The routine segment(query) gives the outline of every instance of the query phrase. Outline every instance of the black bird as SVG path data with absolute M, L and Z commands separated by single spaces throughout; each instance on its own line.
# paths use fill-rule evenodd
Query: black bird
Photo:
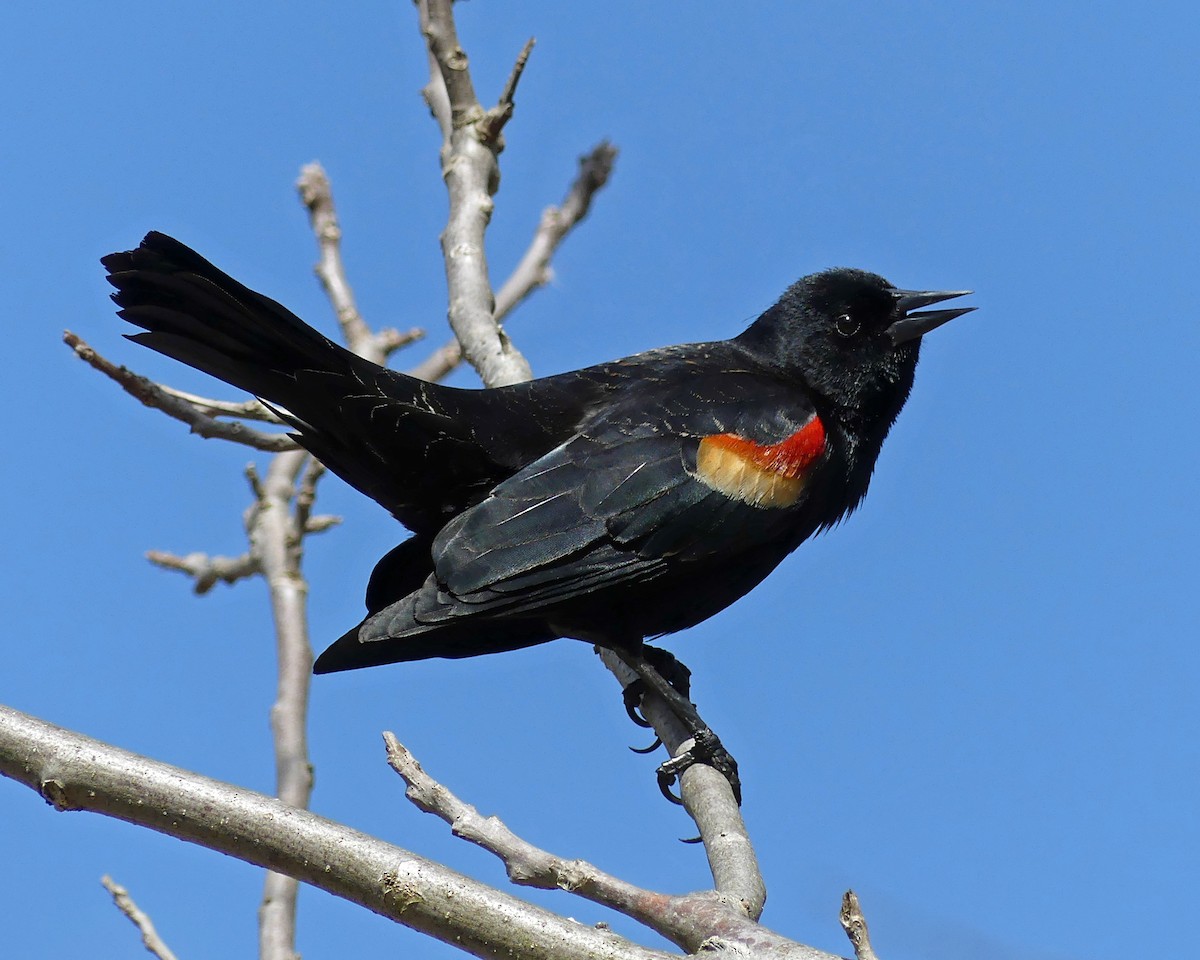
M 316 661 L 317 674 L 431 657 L 464 657 L 511 650 L 566 636 L 613 648 L 637 663 L 644 640 L 696 625 L 747 593 L 799 544 L 853 511 L 864 497 L 882 443 L 910 393 L 922 335 L 973 308 L 912 312 L 970 291 L 907 291 L 860 269 L 834 269 L 802 278 L 744 332 L 729 340 L 669 347 L 559 375 L 495 389 L 466 390 L 423 382 L 366 361 L 322 336 L 278 303 L 239 284 L 182 243 L 151 232 L 137 249 L 103 257 L 121 317 L 145 330 L 129 338 L 263 398 L 295 428 L 297 440 L 344 480 L 388 509 L 414 535 L 380 559 L 366 589 L 367 618 L 331 645 Z

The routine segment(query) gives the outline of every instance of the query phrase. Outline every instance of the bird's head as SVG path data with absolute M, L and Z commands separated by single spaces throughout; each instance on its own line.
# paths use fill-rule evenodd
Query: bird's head
M 808 276 L 793 284 L 738 340 L 753 352 L 788 376 L 801 378 L 811 389 L 835 407 L 892 422 L 910 392 L 922 336 L 975 307 L 922 311 L 924 307 L 967 294 L 972 291 L 916 291 L 899 289 L 880 276 L 859 269 L 837 268 Z

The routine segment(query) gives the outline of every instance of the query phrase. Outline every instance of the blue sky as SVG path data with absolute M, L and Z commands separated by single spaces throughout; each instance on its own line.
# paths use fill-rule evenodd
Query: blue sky
M 544 204 L 559 200 L 579 154 L 606 136 L 622 149 L 615 178 L 556 261 L 557 281 L 520 311 L 509 328 L 538 373 L 548 374 L 661 344 L 734 335 L 797 276 L 834 264 L 864 266 L 906 287 L 975 288 L 979 310 L 928 338 L 913 396 L 884 451 L 867 504 L 843 527 L 803 547 L 748 599 L 668 644 L 694 669 L 698 704 L 742 763 L 748 820 L 770 889 L 765 922 L 805 942 L 847 953 L 835 916 L 843 888 L 860 891 L 880 954 L 892 960 L 1120 958 L 1161 948 L 1165 911 L 1185 911 L 1200 855 L 1197 614 L 1196 273 L 1198 16 L 1193 5 L 872 3 L 654 4 L 473 1 L 457 14 L 482 99 L 493 100 L 525 38 L 539 38 L 508 134 L 489 256 L 497 283 L 517 260 Z M 445 215 L 435 128 L 417 97 L 427 67 L 409 3 L 112 3 L 5 9 L 6 134 L 0 146 L 6 228 L 0 235 L 6 301 L 4 619 L 0 701 L 125 747 L 260 790 L 273 783 L 266 712 L 275 682 L 263 585 L 251 582 L 196 600 L 184 580 L 148 567 L 144 550 L 240 552 L 246 451 L 189 437 L 181 425 L 144 409 L 74 359 L 58 338 L 70 327 L 113 359 L 175 385 L 228 397 L 233 392 L 123 341 L 96 258 L 164 229 L 328 331 L 331 313 L 311 272 L 315 246 L 291 185 L 302 163 L 319 158 L 334 180 L 350 277 L 368 322 L 431 329 L 430 347 L 444 338 L 444 283 L 437 240 Z M 499 884 L 501 867 L 411 808 L 384 762 L 378 732 L 393 729 L 436 777 L 535 842 L 650 887 L 682 892 L 709 882 L 701 850 L 677 843 L 691 824 L 659 798 L 611 680 L 583 645 L 566 641 L 501 657 L 410 665 L 318 678 L 312 699 L 313 809 Z M 140 950 L 97 881 L 105 871 L 126 885 L 182 957 L 253 951 L 259 871 L 211 853 L 87 814 L 57 815 L 24 788 L 0 781 L 0 881 L 11 956 Z M 320 504 L 347 522 L 309 544 L 312 631 L 318 648 L 356 621 L 371 564 L 403 534 L 381 510 L 330 478 Z M 302 894 L 299 946 L 307 960 L 400 949 L 440 958 L 452 952 L 314 890 Z M 611 919 L 584 903 L 546 893 L 535 898 L 582 920 Z

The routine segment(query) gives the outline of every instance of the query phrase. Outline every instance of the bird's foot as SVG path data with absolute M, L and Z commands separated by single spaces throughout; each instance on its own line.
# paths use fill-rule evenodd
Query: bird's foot
M 643 644 L 640 653 L 640 662 L 650 668 L 677 693 L 686 701 L 690 696 L 691 670 L 667 650 Z M 640 675 L 623 689 L 623 699 L 626 713 L 636 725 L 649 729 L 652 725 L 641 715 L 640 706 L 645 692 L 655 687 Z M 634 752 L 649 752 L 655 747 L 651 747 Z
M 671 786 L 682 777 L 684 771 L 695 764 L 701 763 L 714 768 L 728 780 L 734 797 L 740 807 L 742 800 L 741 783 L 736 760 L 724 747 L 717 735 L 709 728 L 705 727 L 694 734 L 692 745 L 686 750 L 661 764 L 657 771 L 658 785 L 664 796 L 673 803 L 681 804 L 682 800 L 671 791 Z
M 691 671 L 667 651 L 644 644 L 637 653 L 616 651 L 639 677 L 625 688 L 624 699 L 627 713 L 639 726 L 651 726 L 639 712 L 643 696 L 650 691 L 661 697 L 693 738 L 692 746 L 678 756 L 670 759 L 658 768 L 658 781 L 661 792 L 672 802 L 682 802 L 669 790 L 686 769 L 696 763 L 705 763 L 725 775 L 740 806 L 741 800 L 741 786 L 736 762 L 700 715 L 689 698 Z M 656 739 L 656 743 L 645 749 L 631 748 L 634 752 L 649 753 L 661 742 Z

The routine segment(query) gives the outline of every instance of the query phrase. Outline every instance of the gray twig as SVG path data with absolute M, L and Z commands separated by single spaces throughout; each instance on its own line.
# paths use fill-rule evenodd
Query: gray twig
M 259 565 L 253 556 L 247 553 L 237 557 L 213 556 L 200 552 L 195 552 L 182 556 L 165 551 L 151 550 L 146 553 L 146 559 L 160 567 L 185 573 L 194 580 L 194 592 L 199 595 L 207 593 L 220 581 L 231 585 L 261 572 Z
M 495 322 L 501 322 L 533 292 L 551 282 L 553 278 L 551 262 L 559 247 L 575 226 L 587 216 L 594 196 L 607 182 L 612 173 L 618 151 L 610 142 L 603 141 L 579 159 L 579 171 L 561 205 L 545 208 L 530 244 L 518 264 L 495 296 Z M 422 379 L 436 381 L 449 374 L 464 358 L 458 339 L 451 339 L 408 373 Z
M 514 95 L 536 41 L 531 37 L 520 52 L 496 106 L 492 108 L 480 122 L 479 128 L 480 136 L 485 142 L 497 142 L 497 150 L 503 149 L 503 143 L 499 140 L 504 126 L 512 116 L 515 108 Z
M 496 816 L 484 816 L 426 773 L 412 754 L 389 732 L 383 733 L 389 765 L 406 781 L 406 796 L 422 811 L 433 814 L 449 824 L 454 834 L 496 855 L 505 865 L 509 877 L 514 883 L 545 889 L 560 889 L 589 901 L 607 906 L 651 928 L 681 947 L 694 952 L 718 929 L 731 930 L 754 925 L 746 913 L 744 904 L 730 896 L 710 891 L 674 896 L 645 890 L 614 876 L 583 860 L 560 858 L 518 837 Z
M 124 887 L 118 884 L 105 874 L 101 879 L 101 883 L 110 894 L 117 908 L 131 920 L 141 933 L 143 944 L 150 953 L 162 960 L 176 960 L 175 956 L 158 934 L 149 916 L 140 909 Z
M 859 901 L 853 890 L 847 890 L 843 897 L 839 918 L 841 924 L 852 944 L 857 960 L 879 960 L 871 945 L 866 920 Z
M 287 434 L 269 434 L 249 428 L 240 423 L 215 420 L 194 403 L 175 394 L 169 393 L 156 383 L 106 359 L 71 331 L 64 331 L 63 340 L 82 360 L 117 383 L 129 394 L 147 406 L 159 410 L 189 425 L 192 432 L 205 438 L 219 438 L 269 452 L 292 451 L 297 450 L 297 445 Z

